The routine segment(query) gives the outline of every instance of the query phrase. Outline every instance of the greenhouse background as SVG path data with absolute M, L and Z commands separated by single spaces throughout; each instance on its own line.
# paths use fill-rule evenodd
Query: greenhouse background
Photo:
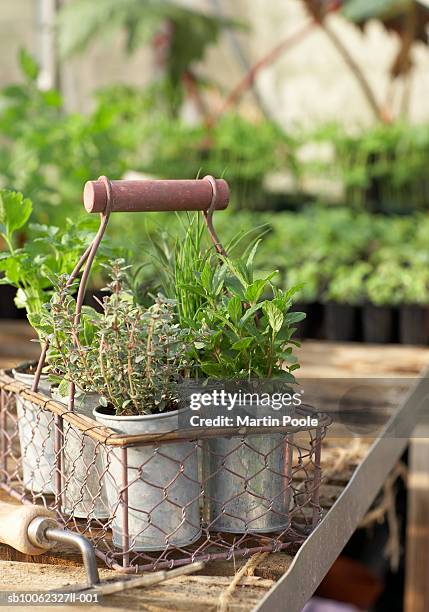
M 82 312 L 106 317 L 106 304 L 126 275 L 138 313 L 164 303 L 166 316 L 176 308 L 176 326 L 204 334 L 194 337 L 192 359 L 207 377 L 242 373 L 235 350 L 257 377 L 302 374 L 323 411 L 333 402 L 332 385 L 341 410 L 376 410 L 380 421 L 409 413 L 408 427 L 394 435 L 397 450 L 381 455 L 387 474 L 377 474 L 368 439 L 377 444 L 369 423 L 358 423 L 349 442 L 322 441 L 329 464 L 315 452 L 321 430 L 312 439 L 308 456 L 313 482 L 319 469 L 328 475 L 309 505 L 319 510 L 322 528 L 339 501 L 341 491 L 352 499 L 366 499 L 362 489 L 356 494 L 353 474 L 355 469 L 374 471 L 374 483 L 368 485 L 368 506 L 350 520 L 350 533 L 339 535 L 326 555 L 332 562 L 323 572 L 323 560 L 318 558 L 314 589 L 304 580 L 302 600 L 292 597 L 287 611 L 353 610 L 424 612 L 429 604 L 424 572 L 429 571 L 427 484 L 427 425 L 419 423 L 413 390 L 425 393 L 429 355 L 429 2 L 427 0 L 4 0 L 0 7 L 0 367 L 13 368 L 18 360 L 38 359 L 39 343 L 47 350 L 50 373 L 74 385 L 73 361 L 60 367 L 47 347 L 58 332 L 72 355 L 74 348 L 66 343 L 76 332 L 55 329 L 56 297 L 78 298 L 75 324 L 80 324 L 79 289 L 63 280 L 93 239 L 100 219 L 86 213 L 106 188 L 104 211 L 109 222 L 88 287 Z M 224 208 L 225 179 L 231 198 L 226 210 L 214 211 L 215 234 L 206 210 L 203 216 L 220 260 L 196 252 L 206 243 L 193 214 L 171 213 L 182 209 L 180 184 L 166 211 L 139 215 L 105 213 L 111 207 L 129 211 L 118 190 L 120 181 L 134 182 L 136 193 L 148 196 L 147 184 L 160 194 L 167 181 L 196 179 L 189 188 L 201 194 L 201 179 L 211 183 L 213 207 Z M 210 325 L 227 331 L 214 365 L 204 352 Z M 262 564 L 255 576 L 272 581 L 278 596 L 282 576 L 288 577 L 290 557 L 275 571 Z M 234 284 L 223 279 L 209 300 L 207 287 L 231 255 Z M 233 296 L 215 325 L 208 315 L 221 296 Z M 136 397 L 122 396 L 120 408 L 97 389 L 88 389 L 121 413 Z M 231 559 L 236 540 L 206 541 Z M 270 610 L 253 593 L 237 610 Z M 0 437 L 4 461 L 15 458 L 11 437 Z M 231 340 L 232 324 L 251 322 L 255 328 Z M 252 553 L 273 557 L 293 553 L 276 550 L 277 542 Z M 0 387 L 14 398 L 9 370 L 0 372 Z M 9 467 L 0 467 L 4 491 L 14 487 Z M 272 344 L 265 350 L 260 321 L 273 330 Z M 254 340 L 262 365 L 246 360 Z M 61 515 L 58 488 L 64 475 L 57 465 L 56 511 Z M 86 182 L 96 195 L 82 205 L 82 193 Z M 186 270 L 186 257 L 197 257 L 198 267 Z M 157 569 L 157 562 L 146 559 L 144 568 Z M 280 329 L 286 345 L 274 344 Z M 229 609 L 221 595 L 218 609 Z

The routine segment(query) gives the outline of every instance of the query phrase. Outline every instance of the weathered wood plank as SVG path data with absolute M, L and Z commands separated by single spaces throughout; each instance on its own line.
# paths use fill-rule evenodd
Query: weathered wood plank
M 297 355 L 302 367 L 298 372 L 300 377 L 313 378 L 339 378 L 343 376 L 360 378 L 373 377 L 417 377 L 429 361 L 429 348 L 412 346 L 396 345 L 371 345 L 356 343 L 338 343 L 314 341 L 303 341 L 301 348 L 297 349 Z
M 103 601 L 103 609 L 137 610 L 141 609 L 166 610 L 215 610 L 220 596 L 230 583 L 231 577 L 199 575 L 176 578 L 159 585 L 143 589 L 133 589 L 114 596 L 105 597 Z M 0 561 L 0 572 L 2 576 L 1 590 L 28 591 L 34 590 L 42 591 L 85 584 L 85 574 L 82 568 L 73 567 L 69 568 L 40 564 Z M 232 597 L 230 610 L 247 612 L 274 583 L 273 580 L 252 576 L 243 578 Z M 111 579 L 119 575 L 115 572 L 105 569 L 100 571 L 101 580 Z M 85 609 L 91 612 L 99 610 L 99 606 L 85 606 Z M 61 610 L 71 608 L 59 606 Z

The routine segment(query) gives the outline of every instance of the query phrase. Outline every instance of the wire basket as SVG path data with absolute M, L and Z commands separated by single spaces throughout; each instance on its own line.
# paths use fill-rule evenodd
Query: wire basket
M 281 551 L 302 543 L 321 518 L 320 494 L 322 441 L 329 423 L 327 417 L 306 406 L 295 408 L 298 416 L 317 416 L 317 427 L 249 428 L 197 430 L 178 428 L 178 411 L 146 416 L 145 434 L 132 418 L 128 420 L 125 434 L 115 432 L 115 417 L 94 420 L 92 413 L 98 402 L 97 396 L 86 396 L 83 405 L 78 405 L 72 381 L 68 405 L 52 397 L 49 386 L 41 374 L 47 350 L 45 345 L 34 375 L 4 371 L 0 373 L 1 408 L 0 413 L 0 486 L 9 494 L 23 503 L 40 504 L 55 511 L 59 521 L 68 528 L 87 537 L 92 543 L 98 556 L 111 568 L 128 572 L 170 568 L 200 560 L 231 559 L 265 551 Z M 133 186 L 123 195 L 107 178 L 92 187 L 92 195 L 102 187 L 106 196 L 99 232 L 78 263 L 70 278 L 76 279 L 85 264 L 77 298 L 77 317 L 80 312 L 90 268 L 108 222 L 110 212 L 117 210 L 148 210 L 148 197 L 143 208 L 133 196 Z M 212 224 L 213 210 L 227 206 L 224 182 L 210 178 L 206 181 L 178 181 L 195 185 L 181 200 L 179 190 L 174 190 L 176 207 L 203 211 L 210 234 L 218 250 L 222 249 Z M 164 182 L 145 181 L 145 189 L 156 183 L 155 190 Z

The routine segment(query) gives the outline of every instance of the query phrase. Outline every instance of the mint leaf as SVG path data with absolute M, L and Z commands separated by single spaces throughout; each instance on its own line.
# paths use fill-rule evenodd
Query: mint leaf
M 267 316 L 269 325 L 272 329 L 274 334 L 278 333 L 282 327 L 284 321 L 284 317 L 280 309 L 271 302 L 265 302 L 262 307 L 265 315 Z
M 244 325 L 244 323 L 260 309 L 261 305 L 262 304 L 256 304 L 245 311 L 245 313 L 241 319 L 240 322 L 240 326 Z
M 239 340 L 232 345 L 232 349 L 241 351 L 242 350 L 246 350 L 252 343 L 254 339 L 253 337 L 246 337 Z
M 256 303 L 261 295 L 266 285 L 266 281 L 264 279 L 260 279 L 255 281 L 246 289 L 245 296 L 248 301 L 252 304 Z
M 285 322 L 289 325 L 300 322 L 306 318 L 306 313 L 298 312 L 292 312 L 285 315 Z
M 24 197 L 22 193 L 11 191 L 3 188 L 0 192 L 0 225 L 4 227 L 6 235 L 9 241 L 11 241 L 13 233 L 24 226 L 27 222 L 32 212 L 32 204 L 30 200 Z
M 240 298 L 238 296 L 234 296 L 229 300 L 228 305 L 228 312 L 231 319 L 234 323 L 238 322 L 242 314 L 242 306 Z

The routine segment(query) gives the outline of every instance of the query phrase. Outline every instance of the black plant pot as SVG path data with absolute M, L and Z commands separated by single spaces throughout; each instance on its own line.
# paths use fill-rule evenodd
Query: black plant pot
M 425 306 L 415 305 L 403 305 L 400 309 L 399 327 L 400 333 L 400 342 L 404 344 L 421 345 L 425 345 L 429 344 L 429 308 Z
M 326 338 L 331 341 L 352 341 L 357 339 L 358 331 L 358 311 L 357 307 L 345 304 L 341 304 L 333 302 L 330 302 L 325 305 L 325 318 L 324 325 Z
M 394 309 L 389 306 L 376 306 L 372 304 L 368 304 L 363 307 L 363 336 L 364 342 L 371 343 L 389 343 L 394 341 Z
M 309 338 L 316 339 L 323 337 L 323 306 L 319 303 L 311 303 L 299 302 L 294 304 L 293 311 L 298 312 L 303 312 L 306 314 L 306 318 L 302 321 L 296 324 L 297 331 L 295 332 L 294 337 L 298 339 L 305 339 Z
M 26 314 L 25 309 L 18 309 L 15 305 L 14 300 L 16 293 L 16 289 L 9 285 L 0 285 L 0 319 L 22 319 L 26 318 Z

